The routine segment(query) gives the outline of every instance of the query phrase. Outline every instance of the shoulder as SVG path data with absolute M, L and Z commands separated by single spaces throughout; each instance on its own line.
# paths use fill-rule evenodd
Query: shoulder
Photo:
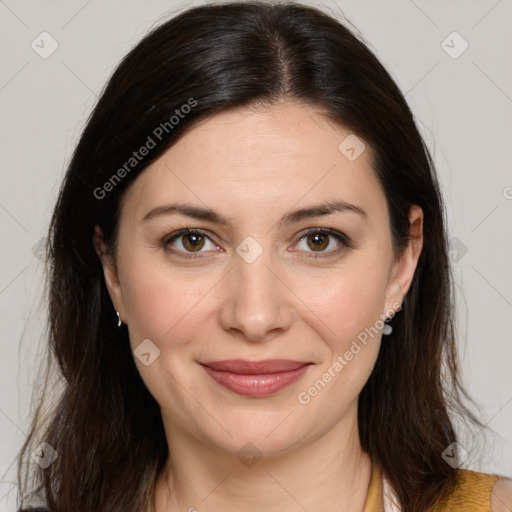
M 460 512 L 476 510 L 480 512 L 510 512 L 512 509 L 512 480 L 499 475 L 484 473 L 463 469 L 459 469 L 457 472 L 456 484 L 451 494 L 445 497 L 443 501 L 433 508 L 433 512 L 448 512 L 455 511 Z

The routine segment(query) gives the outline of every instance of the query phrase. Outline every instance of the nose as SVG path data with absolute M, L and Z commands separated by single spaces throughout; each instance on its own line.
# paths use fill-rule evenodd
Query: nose
M 283 268 L 273 260 L 270 250 L 265 250 L 256 260 L 249 263 L 237 254 L 234 255 L 233 267 L 228 278 L 223 283 L 221 308 L 219 313 L 221 326 L 227 331 L 251 342 L 262 342 L 289 329 L 292 321 L 292 306 L 293 294 L 287 286 L 283 273 Z

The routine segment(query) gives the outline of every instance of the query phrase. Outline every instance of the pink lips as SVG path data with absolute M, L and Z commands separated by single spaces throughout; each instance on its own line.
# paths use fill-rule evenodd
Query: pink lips
M 275 393 L 296 381 L 307 369 L 311 363 L 307 363 L 288 360 L 281 360 L 247 361 L 238 359 L 232 360 L 216 361 L 201 363 L 206 372 L 218 383 L 230 390 L 241 395 L 256 397 L 268 396 Z

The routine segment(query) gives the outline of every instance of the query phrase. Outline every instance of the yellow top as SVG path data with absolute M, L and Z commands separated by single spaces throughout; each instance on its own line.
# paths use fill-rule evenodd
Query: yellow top
M 476 511 L 481 512 L 491 512 L 491 493 L 493 486 L 500 477 L 496 475 L 481 473 L 463 469 L 458 469 L 458 482 L 454 492 L 450 495 L 441 503 L 436 504 L 431 510 L 431 512 L 472 512 Z M 382 471 L 377 464 L 373 464 L 372 469 L 372 474 L 364 509 L 364 512 L 388 512 L 388 508 L 384 508 L 384 488 Z

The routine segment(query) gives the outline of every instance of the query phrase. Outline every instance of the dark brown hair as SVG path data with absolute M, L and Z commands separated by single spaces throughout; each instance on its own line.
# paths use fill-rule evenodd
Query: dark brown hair
M 288 99 L 315 106 L 333 122 L 349 128 L 372 148 L 375 173 L 387 197 L 393 246 L 397 255 L 409 240 L 409 206 L 418 204 L 424 212 L 424 244 L 413 281 L 401 311 L 392 319 L 393 333 L 382 345 L 376 365 L 359 398 L 359 431 L 362 447 L 386 472 L 405 512 L 421 512 L 453 488 L 457 473 L 440 455 L 456 438 L 448 410 L 455 410 L 474 420 L 460 400 L 466 396 L 459 382 L 454 336 L 452 281 L 448 257 L 444 211 L 433 163 L 405 100 L 392 78 L 365 44 L 336 19 L 316 9 L 296 3 L 241 2 L 193 7 L 154 29 L 122 60 L 107 84 L 86 125 L 70 162 L 52 219 L 48 239 L 49 363 L 57 362 L 58 396 L 50 395 L 50 379 L 42 388 L 41 397 L 53 400 L 49 409 L 42 405 L 36 411 L 31 430 L 19 458 L 20 504 L 26 507 L 25 495 L 39 496 L 50 512 L 139 512 L 150 507 L 156 478 L 164 466 L 168 453 L 159 407 L 140 378 L 131 353 L 127 330 L 116 328 L 117 318 L 105 286 L 102 269 L 92 243 L 94 225 L 99 225 L 114 255 L 120 201 L 128 185 L 198 121 L 227 108 L 271 104 Z M 58 458 L 45 470 L 30 462 L 31 450 L 44 440 L 58 452 Z M 151 135 L 157 145 L 127 169 L 126 165 L 135 150 L 144 145 Z

